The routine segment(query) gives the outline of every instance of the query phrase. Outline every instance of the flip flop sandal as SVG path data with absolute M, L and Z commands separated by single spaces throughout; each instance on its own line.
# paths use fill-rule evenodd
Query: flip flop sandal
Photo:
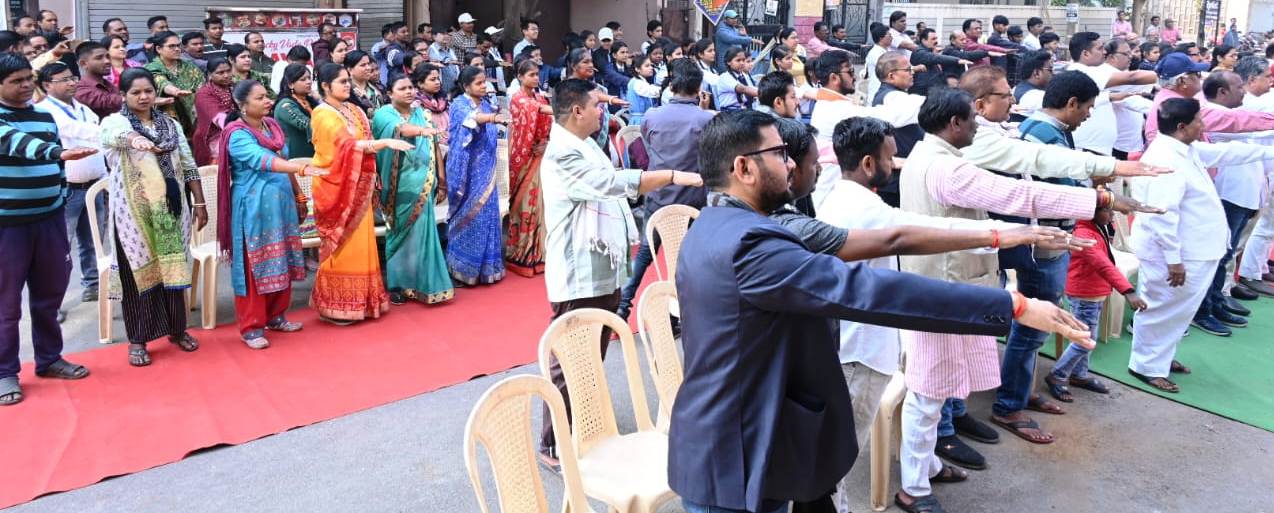
M 1070 403 L 1074 401 L 1073 396 L 1066 385 L 1059 383 L 1050 375 L 1045 378 L 1045 383 L 1051 396 L 1057 400 L 1066 403 Z
M 1085 380 L 1071 377 L 1068 385 L 1100 394 L 1110 394 L 1110 389 L 1097 379 L 1091 377 Z
M 176 337 L 169 337 L 169 341 L 180 348 L 184 352 L 195 352 L 199 347 L 199 343 L 193 336 L 186 332 L 184 332 Z
M 537 460 L 540 466 L 556 474 L 561 474 L 561 468 L 560 461 L 556 458 L 548 454 L 541 452 L 537 452 Z
M 1176 373 L 1183 374 L 1187 375 L 1192 373 L 1192 370 L 1178 361 L 1172 360 L 1170 368 L 1170 373 Z
M 0 406 L 9 406 L 17 404 L 24 400 L 24 396 L 19 385 L 18 377 L 14 376 L 9 377 L 0 378 Z
M 1144 383 L 1158 390 L 1169 393 L 1178 393 L 1180 389 L 1177 384 L 1166 378 L 1146 376 L 1130 369 L 1127 371 L 1133 376 Z
M 60 359 L 41 371 L 37 371 L 35 374 L 40 377 L 73 380 L 83 379 L 89 375 L 89 371 L 85 366 L 73 364 L 64 359 Z
M 129 364 L 136 367 L 142 367 L 150 365 L 152 361 L 145 345 L 131 344 L 128 351 Z
M 283 319 L 278 322 L 267 324 L 266 329 L 273 331 L 288 333 L 296 332 L 301 330 L 303 326 L 301 322 L 293 322 Z
M 938 475 L 930 478 L 930 483 L 957 483 L 966 481 L 969 477 L 969 474 L 951 465 L 944 465 Z
M 1028 401 L 1026 408 L 1027 410 L 1036 411 L 1042 413 L 1054 415 L 1064 415 L 1065 411 L 1061 406 L 1047 400 L 1034 394 Z
M 898 495 L 895 495 L 894 504 L 907 513 L 946 513 L 935 497 L 932 495 L 914 498 L 910 505 L 904 504 L 901 500 Z
M 991 422 L 1007 430 L 1011 433 L 1029 442 L 1041 445 L 1046 445 L 1054 442 L 1056 438 L 1051 438 L 1044 440 L 1038 440 L 1023 432 L 1022 429 L 1033 429 L 1042 432 L 1038 423 L 1032 419 L 1013 421 L 1006 421 L 1002 422 L 991 416 Z
M 343 320 L 335 319 L 321 316 L 318 318 L 322 321 L 338 326 L 348 326 L 354 324 L 355 321 L 349 320 Z

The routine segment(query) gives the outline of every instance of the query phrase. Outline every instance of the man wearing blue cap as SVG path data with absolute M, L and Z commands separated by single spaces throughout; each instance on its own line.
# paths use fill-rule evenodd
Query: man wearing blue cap
M 1162 88 L 1154 99 L 1154 106 L 1148 116 L 1145 128 L 1145 135 L 1148 146 L 1159 134 L 1157 112 L 1159 107 L 1165 100 L 1173 98 L 1194 98 L 1202 89 L 1202 79 L 1200 73 L 1208 70 L 1208 64 L 1194 62 L 1186 53 L 1172 53 L 1162 58 L 1155 68 Z M 1243 110 L 1220 109 L 1206 103 L 1201 106 L 1200 116 L 1204 125 L 1203 141 L 1208 141 L 1206 133 L 1213 132 L 1236 133 L 1270 130 L 1274 129 L 1274 114 L 1261 113 Z
M 739 46 L 745 49 L 752 43 L 763 44 L 760 40 L 750 38 L 742 34 L 739 29 L 743 25 L 736 10 L 728 9 L 722 14 L 722 24 L 717 27 L 714 38 L 714 44 L 716 52 L 716 68 L 719 73 L 725 71 L 724 56 L 727 49 L 732 46 Z

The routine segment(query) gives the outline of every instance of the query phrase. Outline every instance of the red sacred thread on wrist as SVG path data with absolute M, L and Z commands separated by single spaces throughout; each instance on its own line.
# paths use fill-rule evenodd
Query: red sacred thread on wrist
M 1019 292 L 1015 291 L 1012 294 L 1016 305 L 1013 312 L 1013 318 L 1016 319 L 1020 318 L 1025 311 L 1028 303 L 1027 298 Z
M 993 236 L 993 240 L 991 246 L 992 249 L 999 249 L 1000 245 L 1000 235 L 998 230 L 992 229 L 991 231 Z

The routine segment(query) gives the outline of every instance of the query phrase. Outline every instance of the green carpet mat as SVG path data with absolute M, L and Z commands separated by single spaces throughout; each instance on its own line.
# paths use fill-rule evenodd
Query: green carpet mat
M 1173 374 L 1170 378 L 1182 388 L 1178 394 L 1164 393 L 1139 381 L 1127 372 L 1132 339 L 1131 333 L 1125 329 L 1122 337 L 1098 345 L 1091 358 L 1090 368 L 1098 374 L 1150 393 L 1259 428 L 1274 432 L 1274 348 L 1274 299 L 1264 297 L 1256 301 L 1240 302 L 1252 311 L 1248 328 L 1233 328 L 1234 334 L 1229 337 L 1217 337 L 1193 328 L 1178 346 L 1176 358 L 1194 371 L 1190 375 Z M 1044 353 L 1052 356 L 1054 345 L 1051 338 L 1045 345 Z M 1052 368 L 1052 362 L 1041 362 L 1039 373 Z M 1129 311 L 1125 317 L 1125 323 L 1132 318 Z

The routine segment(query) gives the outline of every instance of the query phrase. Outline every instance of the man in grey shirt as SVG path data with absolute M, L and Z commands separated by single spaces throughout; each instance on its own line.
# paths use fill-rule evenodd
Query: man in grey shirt
M 675 169 L 699 173 L 697 140 L 703 128 L 714 116 L 714 112 L 703 110 L 699 105 L 699 94 L 703 79 L 702 71 L 689 59 L 672 62 L 670 90 L 675 94 L 667 104 L 647 111 L 642 124 L 642 139 L 649 156 L 648 169 Z M 673 185 L 654 190 L 645 195 L 645 208 L 649 217 L 665 205 L 679 204 L 701 209 L 706 205 L 706 191 L 701 187 L 685 187 Z M 652 245 L 658 241 L 645 241 L 644 236 L 638 253 L 633 262 L 632 275 L 622 291 L 618 314 L 626 320 L 631 310 L 633 301 L 647 269 L 653 261 Z

